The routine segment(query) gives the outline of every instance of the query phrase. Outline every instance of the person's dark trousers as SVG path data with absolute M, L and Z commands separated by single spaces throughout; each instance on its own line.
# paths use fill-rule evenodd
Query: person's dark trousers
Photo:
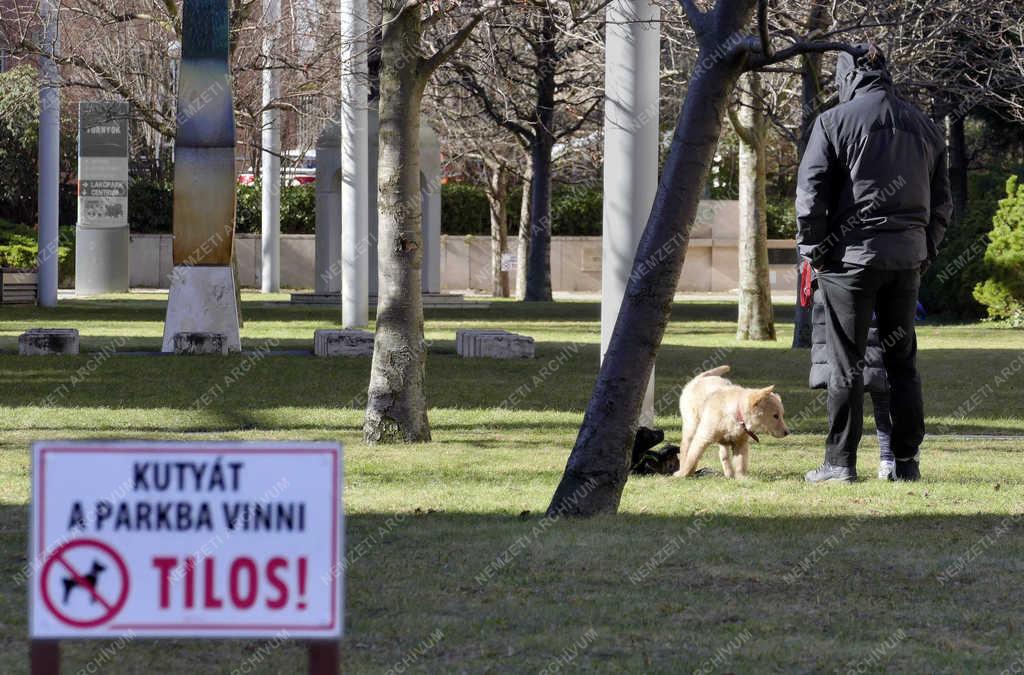
M 880 462 L 893 462 L 895 458 L 892 451 L 891 444 L 892 425 L 890 407 L 890 397 L 888 393 L 879 393 L 871 392 L 870 397 L 872 401 L 876 430 L 876 434 L 880 450 Z
M 920 281 L 919 269 L 888 270 L 837 263 L 832 263 L 817 275 L 824 296 L 827 349 L 832 367 L 828 387 L 829 432 L 826 441 L 826 463 L 836 466 L 855 467 L 857 448 L 862 435 L 864 390 L 863 375 L 868 332 L 872 317 L 875 312 L 891 396 L 892 450 L 896 460 L 915 458 L 925 432 L 920 378 L 916 366 L 916 336 L 913 324 Z

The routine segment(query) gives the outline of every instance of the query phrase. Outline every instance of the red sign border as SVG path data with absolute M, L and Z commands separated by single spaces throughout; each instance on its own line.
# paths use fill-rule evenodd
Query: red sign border
M 76 628 L 93 628 L 112 621 L 117 615 L 126 603 L 130 587 L 130 579 L 127 567 L 119 553 L 107 543 L 97 539 L 89 538 L 80 538 L 67 541 L 52 551 L 42 567 L 39 576 L 42 597 L 45 605 L 54 616 L 63 623 Z M 108 609 L 107 615 L 94 620 L 82 621 L 71 619 L 57 608 L 50 597 L 46 585 L 51 566 L 69 549 L 84 545 L 90 545 L 102 550 L 114 560 L 124 580 L 124 588 L 112 608 Z M 70 566 L 68 562 L 64 561 L 65 565 Z
M 217 631 L 237 630 L 242 632 L 230 637 L 246 638 L 244 631 L 288 630 L 314 632 L 325 638 L 339 636 L 343 633 L 338 614 L 340 560 L 339 553 L 339 461 L 342 447 L 340 443 L 327 441 L 296 441 L 291 443 L 231 442 L 172 443 L 147 441 L 84 441 L 73 446 L 59 444 L 69 441 L 38 441 L 33 444 L 33 456 L 38 459 L 38 464 L 33 466 L 33 472 L 38 471 L 39 498 L 33 506 L 34 526 L 39 559 L 45 554 L 44 543 L 45 470 L 47 453 L 61 453 L 188 454 L 294 454 L 330 455 L 332 468 L 331 531 L 331 591 L 330 624 L 199 624 L 194 623 L 172 624 L 109 624 L 105 626 L 113 631 L 129 630 L 156 631 L 167 631 L 167 635 L 145 634 L 147 638 L 174 638 L 187 637 L 202 630 Z

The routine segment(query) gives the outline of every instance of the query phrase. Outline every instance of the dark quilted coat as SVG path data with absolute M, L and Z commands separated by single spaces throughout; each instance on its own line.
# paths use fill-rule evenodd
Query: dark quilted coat
M 813 295 L 812 321 L 813 325 L 812 334 L 811 365 L 809 382 L 810 388 L 827 388 L 830 371 L 826 347 L 825 307 L 821 290 L 816 288 Z M 888 393 L 887 379 L 882 357 L 882 349 L 877 328 L 873 322 L 869 332 L 864 375 L 865 392 Z

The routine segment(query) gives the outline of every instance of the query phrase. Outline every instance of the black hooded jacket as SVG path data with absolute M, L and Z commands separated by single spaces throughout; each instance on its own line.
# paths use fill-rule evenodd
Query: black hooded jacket
M 836 75 L 841 103 L 817 117 L 799 168 L 796 204 L 798 251 L 818 269 L 831 260 L 884 269 L 910 269 L 935 258 L 952 212 L 944 138 L 937 126 L 919 109 L 895 95 L 882 53 L 860 45 L 861 57 L 839 52 Z

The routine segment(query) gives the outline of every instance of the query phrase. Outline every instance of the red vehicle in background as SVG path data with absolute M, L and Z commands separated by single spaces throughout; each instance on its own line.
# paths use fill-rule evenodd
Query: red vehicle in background
M 316 165 L 316 155 L 314 150 L 303 152 L 295 150 L 283 153 L 282 160 L 282 181 L 285 186 L 295 186 L 315 183 Z M 242 185 L 254 185 L 257 181 L 257 177 L 250 166 L 247 171 L 238 175 L 238 183 Z

